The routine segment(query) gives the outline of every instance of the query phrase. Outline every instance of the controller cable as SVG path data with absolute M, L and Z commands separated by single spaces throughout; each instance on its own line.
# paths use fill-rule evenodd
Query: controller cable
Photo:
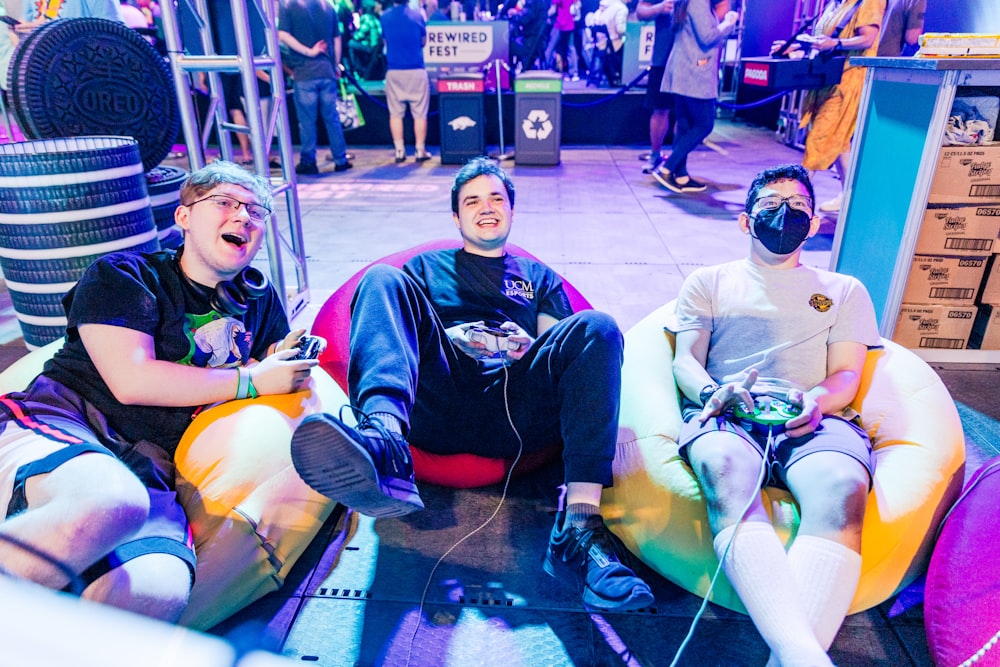
M 764 481 L 766 471 L 768 467 L 768 458 L 774 447 L 774 438 L 773 425 L 769 425 L 767 439 L 755 490 L 751 495 L 741 513 L 737 523 L 737 527 L 730 538 L 722 555 L 705 594 L 702 603 L 692 621 L 688 632 L 678 648 L 669 667 L 676 667 L 683 652 L 692 638 L 698 623 L 706 609 L 712 592 L 721 573 L 725 559 L 734 541 L 740 525 L 752 506 L 755 499 L 759 497 L 761 486 Z
M 502 367 L 504 375 L 503 390 L 504 406 L 508 422 L 518 442 L 518 448 L 517 453 L 507 472 L 502 491 L 501 497 L 494 511 L 482 523 L 451 545 L 440 557 L 435 563 L 429 574 L 419 602 L 415 626 L 408 645 L 405 665 L 409 666 L 415 640 L 420 628 L 424 608 L 427 596 L 435 574 L 439 567 L 450 554 L 463 543 L 485 528 L 497 516 L 505 502 L 514 470 L 523 453 L 523 441 L 514 423 L 510 410 L 508 395 L 508 383 L 509 379 L 508 362 L 501 351 L 499 356 L 503 361 Z

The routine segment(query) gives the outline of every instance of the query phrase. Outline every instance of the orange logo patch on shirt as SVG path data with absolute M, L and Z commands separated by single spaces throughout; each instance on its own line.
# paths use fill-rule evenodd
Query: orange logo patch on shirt
M 819 312 L 827 312 L 832 307 L 833 303 L 832 299 L 822 294 L 813 294 L 809 300 L 809 305 Z

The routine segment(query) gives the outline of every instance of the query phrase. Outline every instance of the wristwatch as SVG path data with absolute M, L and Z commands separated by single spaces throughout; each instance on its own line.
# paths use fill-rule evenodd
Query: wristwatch
M 699 399 L 702 405 L 704 406 L 720 388 L 719 384 L 711 383 L 702 388 L 699 393 Z

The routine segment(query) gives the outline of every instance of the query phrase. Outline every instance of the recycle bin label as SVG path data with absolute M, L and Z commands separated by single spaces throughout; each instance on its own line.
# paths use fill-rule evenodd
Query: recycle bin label
M 554 126 L 549 114 L 543 109 L 531 109 L 521 124 L 522 131 L 527 139 L 543 141 L 552 133 Z

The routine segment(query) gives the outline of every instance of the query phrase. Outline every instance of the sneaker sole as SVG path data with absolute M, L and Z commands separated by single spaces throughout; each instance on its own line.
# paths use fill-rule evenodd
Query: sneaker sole
M 676 185 L 669 182 L 666 177 L 662 176 L 658 171 L 653 171 L 651 174 L 656 181 L 665 188 L 671 191 L 679 194 L 683 194 L 683 191 Z
M 392 478 L 382 481 L 367 451 L 333 423 L 317 420 L 302 423 L 295 431 L 291 443 L 291 456 L 295 469 L 305 482 L 316 491 L 363 514 L 378 518 L 402 516 L 425 508 L 415 485 L 406 480 Z
M 582 595 L 582 602 L 588 609 L 617 612 L 632 611 L 646 608 L 653 604 L 655 598 L 646 584 L 642 582 L 642 586 L 633 587 L 631 595 L 623 601 L 611 600 L 602 597 L 584 584 Z M 576 574 L 560 560 L 553 557 L 551 550 L 547 550 L 542 569 L 548 574 L 556 579 L 565 583 L 576 580 Z

